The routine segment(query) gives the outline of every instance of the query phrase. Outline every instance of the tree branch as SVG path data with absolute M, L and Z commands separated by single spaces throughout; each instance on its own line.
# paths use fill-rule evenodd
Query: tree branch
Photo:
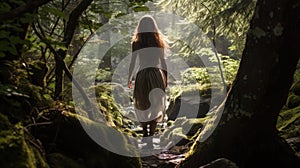
M 93 112 L 96 108 L 94 104 L 91 101 L 87 95 L 84 90 L 81 86 L 76 79 L 74 79 L 71 73 L 64 60 L 60 59 L 58 60 L 61 61 L 63 65 L 63 69 L 68 77 L 73 83 L 79 91 L 83 97 L 85 104 L 87 108 L 87 110 L 86 110 L 88 114 L 89 119 L 94 120 Z M 33 24 L 33 29 L 38 37 L 43 41 L 54 55 L 55 57 L 62 58 L 59 55 L 59 54 L 43 36 L 37 31 L 35 26 Z
M 65 31 L 63 42 L 63 43 L 67 48 L 69 44 L 70 44 L 74 34 L 76 27 L 78 24 L 78 20 L 81 15 L 87 8 L 91 3 L 94 0 L 82 0 L 78 6 L 73 10 L 69 16 L 69 17 Z

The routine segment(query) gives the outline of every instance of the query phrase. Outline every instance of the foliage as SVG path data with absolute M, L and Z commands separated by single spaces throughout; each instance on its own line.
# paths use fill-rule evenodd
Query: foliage
M 194 67 L 192 68 L 186 69 L 186 70 L 182 72 L 181 77 L 182 75 L 182 85 L 184 86 L 172 86 L 170 89 L 170 97 L 173 99 L 177 97 L 183 92 L 187 92 L 193 90 L 200 90 L 201 93 L 205 94 L 209 94 L 208 90 L 212 87 L 216 87 L 221 86 L 220 81 L 219 80 L 212 80 L 212 78 L 220 79 L 220 74 L 217 67 L 213 67 L 199 68 Z M 228 88 L 231 85 L 235 78 L 239 65 L 239 60 L 236 60 L 231 58 L 227 56 L 221 56 L 221 60 L 223 64 L 223 68 L 224 66 L 223 72 L 225 76 L 225 81 Z M 212 62 L 216 62 L 216 59 L 211 59 Z M 219 82 L 215 83 L 213 83 L 217 81 L 219 81 Z
M 255 1 L 250 0 L 238 1 L 237 0 L 231 1 L 216 0 L 214 1 L 202 0 L 198 1 L 184 0 L 169 0 L 165 1 L 160 1 L 157 6 L 161 6 L 167 11 L 174 12 L 181 16 L 185 17 L 189 20 L 196 23 L 208 36 L 212 41 L 215 37 L 216 47 L 221 46 L 225 42 L 229 43 L 229 47 L 224 50 L 230 50 L 229 54 L 231 57 L 240 58 L 242 53 L 246 37 L 246 33 L 249 28 L 249 22 L 252 17 L 255 4 Z M 224 36 L 226 40 L 224 41 L 221 40 Z M 191 38 L 193 38 L 193 32 L 191 32 Z M 220 43 L 217 41 L 221 39 Z

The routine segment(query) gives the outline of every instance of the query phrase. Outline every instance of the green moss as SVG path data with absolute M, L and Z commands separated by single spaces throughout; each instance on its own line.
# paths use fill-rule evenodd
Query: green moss
M 294 92 L 293 93 L 300 96 L 300 80 L 296 82 L 292 85 L 292 86 L 290 90 L 292 91 L 290 92 Z
M 287 105 L 289 109 L 294 108 L 300 105 L 300 96 L 294 94 L 290 94 L 287 100 Z
M 179 143 L 176 145 L 182 145 L 188 143 L 192 138 L 193 140 L 196 133 L 199 133 L 199 129 L 202 128 L 204 121 L 205 123 L 206 118 L 200 118 L 188 119 L 185 117 L 182 117 L 178 118 L 174 121 L 170 122 L 170 127 L 164 131 L 162 135 L 161 134 L 162 143 L 166 145 L 166 144 L 170 142 L 170 139 L 174 140 L 172 141 L 176 141 Z
M 185 121 L 182 125 L 182 126 L 184 130 L 188 130 L 189 131 L 185 132 L 188 136 L 194 136 L 198 131 L 198 130 L 202 128 L 204 123 L 205 123 L 206 118 L 195 118 L 193 119 L 189 119 Z
M 134 152 L 135 148 L 127 142 L 127 140 L 120 130 L 119 132 L 118 128 L 113 128 L 108 126 L 103 123 L 95 122 L 85 117 L 73 113 L 67 112 L 63 112 L 64 116 L 69 120 L 64 124 L 64 128 L 63 132 L 59 138 L 63 140 L 62 144 L 58 144 L 58 148 L 71 154 L 72 158 L 81 157 L 84 161 L 84 165 L 88 167 L 119 167 L 124 165 L 128 165 L 130 167 L 141 167 L 141 162 L 140 158 L 136 157 L 132 157 L 121 156 L 113 153 L 103 148 L 98 144 L 94 142 L 90 138 L 82 129 L 78 122 L 80 122 L 83 127 L 88 130 L 94 130 L 99 133 L 99 137 L 101 140 L 101 144 L 110 147 L 110 149 L 114 149 L 119 151 Z M 114 137 L 121 139 L 117 144 L 112 142 L 108 135 L 114 133 Z M 85 154 L 80 154 L 76 152 L 79 150 L 86 150 Z M 76 134 L 70 135 L 70 132 L 68 132 L 71 128 Z M 64 145 L 63 142 L 71 142 Z M 73 149 L 74 147 L 77 151 Z
M 117 104 L 112 96 L 112 90 L 115 89 L 120 93 L 122 93 L 121 90 L 122 90 L 121 86 L 114 84 L 110 84 L 107 83 L 103 84 L 99 84 L 95 86 L 90 88 L 95 90 L 98 106 L 102 113 L 106 116 L 106 120 L 112 124 L 110 125 L 115 125 L 121 127 L 123 124 L 123 117 L 121 114 L 120 105 Z
M 24 132 L 25 128 L 20 125 L 15 126 L 10 129 L 2 130 L 0 132 L 0 156 L 1 154 L 0 163 L 0 167 L 10 168 L 34 168 L 36 167 L 41 168 L 48 167 L 48 166 L 37 149 L 29 144 L 26 140 L 26 135 Z
M 281 134 L 284 138 L 288 138 L 293 137 L 300 136 L 300 106 L 299 106 L 292 109 L 286 110 L 281 112 L 278 118 L 277 123 L 277 128 L 280 132 Z
M 11 123 L 9 122 L 8 117 L 1 113 L 0 114 L 0 124 L 1 122 L 0 126 L 0 130 L 5 130 L 9 129 L 10 126 L 11 128 Z
M 85 168 L 85 166 L 80 164 L 76 161 L 75 160 L 68 157 L 60 153 L 50 153 L 52 154 L 48 154 L 47 157 L 48 161 L 50 166 L 54 168 Z

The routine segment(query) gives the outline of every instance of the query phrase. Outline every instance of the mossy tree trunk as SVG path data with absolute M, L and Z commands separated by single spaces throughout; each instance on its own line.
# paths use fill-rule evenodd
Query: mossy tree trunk
M 300 0 L 258 0 L 256 8 L 247 37 L 246 45 L 237 75 L 233 85 L 228 94 L 224 107 L 224 112 L 218 125 L 210 137 L 202 143 L 196 141 L 193 146 L 190 155 L 177 167 L 198 167 L 218 158 L 224 157 L 236 162 L 239 167 L 293 167 L 300 164 L 299 158 L 296 154 L 283 139 L 279 137 L 276 127 L 277 118 L 282 107 L 286 101 L 289 89 L 293 81 L 293 76 L 300 54 L 300 49 L 299 45 L 300 39 Z

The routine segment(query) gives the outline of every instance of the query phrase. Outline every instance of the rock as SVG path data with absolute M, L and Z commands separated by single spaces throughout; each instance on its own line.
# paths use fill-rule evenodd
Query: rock
M 288 97 L 287 101 L 287 105 L 289 109 L 294 108 L 300 105 L 300 96 L 293 94 L 292 94 Z
M 296 137 L 286 139 L 286 140 L 289 144 L 296 152 L 300 153 L 300 136 Z
M 12 125 L 9 121 L 6 116 L 0 113 L 0 129 L 1 127 L 0 134 L 0 167 L 11 168 L 32 167 L 47 168 L 49 167 L 42 156 L 40 151 L 41 149 L 40 145 L 36 142 L 28 132 L 28 130 L 20 124 Z
M 212 162 L 200 167 L 201 168 L 238 168 L 238 166 L 233 162 L 225 158 L 220 158 L 214 161 L 212 161 Z
M 127 106 L 131 105 L 131 100 L 132 102 L 130 94 L 128 92 L 127 88 L 124 88 L 121 84 L 117 83 L 110 83 L 110 84 L 112 87 L 112 95 L 116 103 L 122 106 Z
M 68 112 L 64 112 L 63 115 L 57 113 L 53 115 L 47 115 L 47 117 L 52 123 L 51 125 L 43 126 L 37 128 L 35 132 L 36 132 L 37 136 L 43 143 L 45 147 L 47 153 L 55 153 L 57 154 L 48 155 L 52 161 L 51 164 L 55 164 L 56 167 L 63 167 L 67 164 L 61 161 L 65 158 L 72 160 L 72 165 L 83 165 L 83 167 L 124 167 L 124 165 L 131 167 L 141 167 L 141 162 L 140 158 L 134 157 L 128 157 L 119 155 L 112 152 L 104 148 L 94 141 L 89 136 L 82 127 L 84 127 L 89 130 L 96 130 L 94 131 L 100 134 L 98 135 L 102 142 L 106 144 L 106 146 L 112 146 L 119 150 L 133 151 L 134 149 L 128 142 L 124 135 L 118 132 L 113 135 L 121 139 L 124 138 L 118 143 L 113 143 L 109 137 L 109 133 L 113 132 L 112 128 L 102 123 L 92 121 L 87 118 L 78 115 L 73 113 Z M 106 136 L 100 136 L 102 135 L 108 135 Z M 55 140 L 52 138 L 55 137 Z
M 169 120 L 175 120 L 176 118 L 185 116 L 187 118 L 201 118 L 205 117 L 210 107 L 210 100 L 209 98 L 203 99 L 205 98 L 199 99 L 202 101 L 198 102 L 194 101 L 196 98 L 196 100 L 200 98 L 187 97 L 189 98 L 181 98 L 181 96 L 180 96 L 175 99 L 175 100 L 170 102 L 169 108 L 166 110 L 166 114 L 167 114 Z M 184 112 L 183 110 L 179 115 L 180 109 L 182 107 L 184 108 Z M 194 113 L 191 112 L 194 112 L 197 111 L 197 112 L 196 116 Z
M 292 109 L 283 110 L 279 113 L 279 117 L 278 117 L 276 126 L 280 133 L 280 134 L 282 137 L 287 139 L 288 138 L 300 136 L 300 106 L 299 106 Z
M 169 146 L 170 144 L 174 145 L 178 145 L 178 146 L 187 144 L 190 140 L 188 138 L 183 132 L 182 128 L 181 127 L 177 127 L 173 126 L 172 127 L 164 131 L 162 135 L 161 136 L 161 145 L 164 146 Z
M 174 122 L 169 122 L 173 124 L 172 125 L 164 131 L 161 137 L 162 141 L 162 144 L 165 145 L 171 142 L 176 143 L 176 145 L 184 145 L 191 141 L 191 137 L 193 137 L 203 125 L 203 124 L 205 120 L 204 118 L 200 118 L 188 119 L 185 117 L 179 117 L 181 118 L 177 118 Z
M 290 91 L 299 96 L 300 96 L 300 81 L 298 81 L 294 83 L 291 88 Z
M 67 167 L 74 168 L 82 168 L 85 166 L 80 164 L 79 165 L 78 161 L 77 161 L 66 156 L 60 153 L 52 153 L 47 155 L 47 159 L 50 166 L 50 167 L 57 168 L 63 168 Z
M 205 118 L 197 118 L 193 119 L 187 119 L 182 125 L 183 129 L 184 129 L 187 136 L 194 136 L 198 131 L 200 129 L 203 127 L 205 120 Z

